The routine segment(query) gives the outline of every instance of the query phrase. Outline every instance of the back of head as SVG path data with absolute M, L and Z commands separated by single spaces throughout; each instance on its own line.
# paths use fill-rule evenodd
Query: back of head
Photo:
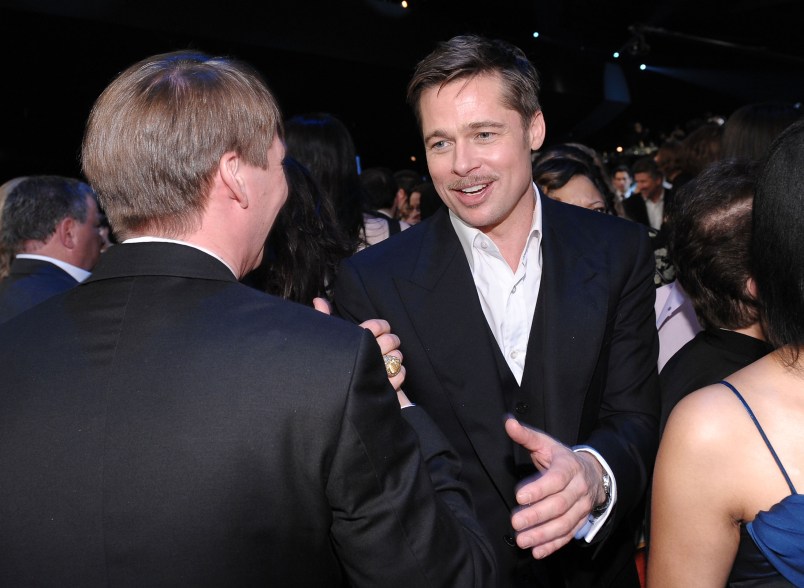
M 245 64 L 228 59 L 187 51 L 154 56 L 129 67 L 110 84 L 95 103 L 87 124 L 82 153 L 83 170 L 95 189 L 114 229 L 122 237 L 149 232 L 164 236 L 181 236 L 198 228 L 216 167 L 225 153 L 236 152 L 250 165 L 266 168 L 268 149 L 276 136 L 282 136 L 281 119 L 277 103 L 257 73 Z
M 709 122 L 700 126 L 689 134 L 682 142 L 681 165 L 682 171 L 693 177 L 697 175 L 709 165 L 720 159 L 723 130 L 723 125 L 713 122 Z
M 361 173 L 359 178 L 363 193 L 366 199 L 367 208 L 371 210 L 387 209 L 393 206 L 397 190 L 396 183 L 392 171 L 387 168 L 378 167 L 366 169 Z
M 421 118 L 419 104 L 422 92 L 431 88 L 439 88 L 455 80 L 468 79 L 480 75 L 499 75 L 503 83 L 503 100 L 507 107 L 519 113 L 525 126 L 529 124 L 534 114 L 540 110 L 539 97 L 540 82 L 538 74 L 522 50 L 504 41 L 487 38 L 475 35 L 465 35 L 455 37 L 439 44 L 437 48 L 420 62 L 408 86 L 407 96 L 408 102 L 413 108 L 421 128 Z
M 0 231 L 0 274 L 0 279 L 4 278 L 9 275 L 11 262 L 13 257 L 13 251 L 4 243 Z M 27 178 L 19 177 L 7 181 L 0 186 L 0 230 L 2 231 L 3 216 L 2 212 L 7 195 L 21 182 Z
M 787 127 L 802 117 L 801 106 L 788 103 L 776 102 L 767 102 L 743 106 L 735 111 L 727 120 L 724 126 L 722 142 L 722 158 L 743 158 L 761 161 L 765 156 L 772 142 Z
M 759 179 L 755 201 L 752 250 L 755 278 L 763 312 L 764 327 L 769 341 L 776 346 L 789 345 L 794 348 L 804 344 L 804 230 L 804 165 L 804 121 L 800 121 L 788 128 L 771 147 Z M 797 359 L 797 352 L 793 352 L 793 359 Z
M 676 139 L 669 139 L 660 146 L 655 156 L 655 160 L 659 169 L 664 176 L 668 178 L 673 178 L 681 171 L 682 153 L 682 143 Z
M 17 181 L 6 195 L 2 212 L 2 229 L 0 233 L 3 248 L 12 254 L 21 253 L 25 241 L 34 241 L 45 242 L 53 235 L 59 222 L 66 218 L 73 218 L 80 222 L 86 222 L 88 213 L 88 198 L 96 198 L 90 186 L 76 179 L 57 176 L 30 176 Z
M 701 324 L 708 328 L 738 329 L 748 327 L 759 320 L 757 303 L 748 289 L 748 280 L 752 277 L 750 252 L 752 203 L 755 191 L 757 170 L 754 163 L 744 160 L 727 160 L 712 165 L 680 189 L 673 207 L 670 242 L 671 255 L 677 270 L 676 276 L 689 296 Z

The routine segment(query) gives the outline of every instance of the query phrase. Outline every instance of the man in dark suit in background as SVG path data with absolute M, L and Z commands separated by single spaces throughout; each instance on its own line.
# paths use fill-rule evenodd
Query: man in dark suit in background
M 75 179 L 56 176 L 33 176 L 20 179 L 8 192 L 3 204 L 0 238 L 3 254 L 13 256 L 9 275 L 0 282 L 0 324 L 51 297 L 75 286 L 89 276 L 100 255 L 102 240 L 99 232 L 100 220 L 96 198 L 91 188 L 86 184 Z
M 466 490 L 455 480 L 459 466 L 422 411 L 412 406 L 402 416 L 373 335 L 347 323 L 248 288 L 236 280 L 259 263 L 268 231 L 287 196 L 280 114 L 275 99 L 252 69 L 231 60 L 187 52 L 156 56 L 126 69 L 103 93 L 92 110 L 83 146 L 83 167 L 123 243 L 107 251 L 89 281 L 0 326 L 0 586 L 80 586 L 487 586 L 495 572 L 492 554 L 474 520 Z
M 435 419 L 464 461 L 464 476 L 500 562 L 499 586 L 638 586 L 634 560 L 634 522 L 643 519 L 639 506 L 646 489 L 657 443 L 658 384 L 652 255 L 647 235 L 639 225 L 542 198 L 531 180 L 531 152 L 541 146 L 546 128 L 538 100 L 538 75 L 521 50 L 502 42 L 469 35 L 448 40 L 420 63 L 407 92 L 421 127 L 430 175 L 448 210 L 342 263 L 334 298 L 339 314 L 356 321 L 378 316 L 387 320 L 400 338 L 407 368 L 406 392 Z M 513 419 L 502 428 L 506 413 L 553 436 L 520 427 Z M 534 472 L 534 462 L 543 475 L 516 490 L 518 482 Z M 514 516 L 512 529 L 509 513 L 517 504 L 528 505 Z
M 665 187 L 663 175 L 654 159 L 650 157 L 645 157 L 634 163 L 633 168 L 635 191 L 623 201 L 623 208 L 626 216 L 630 219 L 658 231 L 662 230 L 666 218 L 672 205 L 673 191 Z

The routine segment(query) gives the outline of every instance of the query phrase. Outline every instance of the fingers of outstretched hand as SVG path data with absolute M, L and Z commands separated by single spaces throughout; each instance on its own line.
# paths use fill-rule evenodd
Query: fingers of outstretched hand
M 561 511 L 563 507 L 560 501 L 553 505 L 548 505 L 547 510 L 538 509 L 537 512 L 528 512 L 535 507 L 525 507 L 518 512 L 514 516 L 518 523 L 527 525 L 518 529 L 516 540 L 519 547 L 526 549 L 530 548 L 534 558 L 539 559 L 544 558 L 570 542 L 585 523 L 588 517 L 588 511 L 580 504 L 574 504 L 567 510 L 556 516 L 551 516 Z M 512 522 L 516 530 L 518 524 Z
M 522 425 L 515 418 L 511 417 L 505 421 L 505 429 L 510 438 L 529 452 L 534 465 L 541 471 L 550 466 L 553 456 L 556 451 L 571 451 L 571 450 L 544 432 Z

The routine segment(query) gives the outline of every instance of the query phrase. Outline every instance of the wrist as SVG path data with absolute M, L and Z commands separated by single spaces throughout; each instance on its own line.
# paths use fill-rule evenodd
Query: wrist
M 597 499 L 591 513 L 593 516 L 598 517 L 605 513 L 612 501 L 612 483 L 611 478 L 607 472 L 603 471 L 601 475 L 600 482 L 598 486 Z

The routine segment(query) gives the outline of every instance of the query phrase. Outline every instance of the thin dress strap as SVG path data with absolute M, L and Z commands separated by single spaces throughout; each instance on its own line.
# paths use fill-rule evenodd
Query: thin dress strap
M 753 412 L 743 397 L 733 385 L 723 379 L 720 383 L 728 387 L 737 397 L 742 403 L 755 425 L 772 455 L 777 465 L 784 477 L 790 489 L 792 494 L 798 494 L 785 469 L 775 451 L 769 440 Z

